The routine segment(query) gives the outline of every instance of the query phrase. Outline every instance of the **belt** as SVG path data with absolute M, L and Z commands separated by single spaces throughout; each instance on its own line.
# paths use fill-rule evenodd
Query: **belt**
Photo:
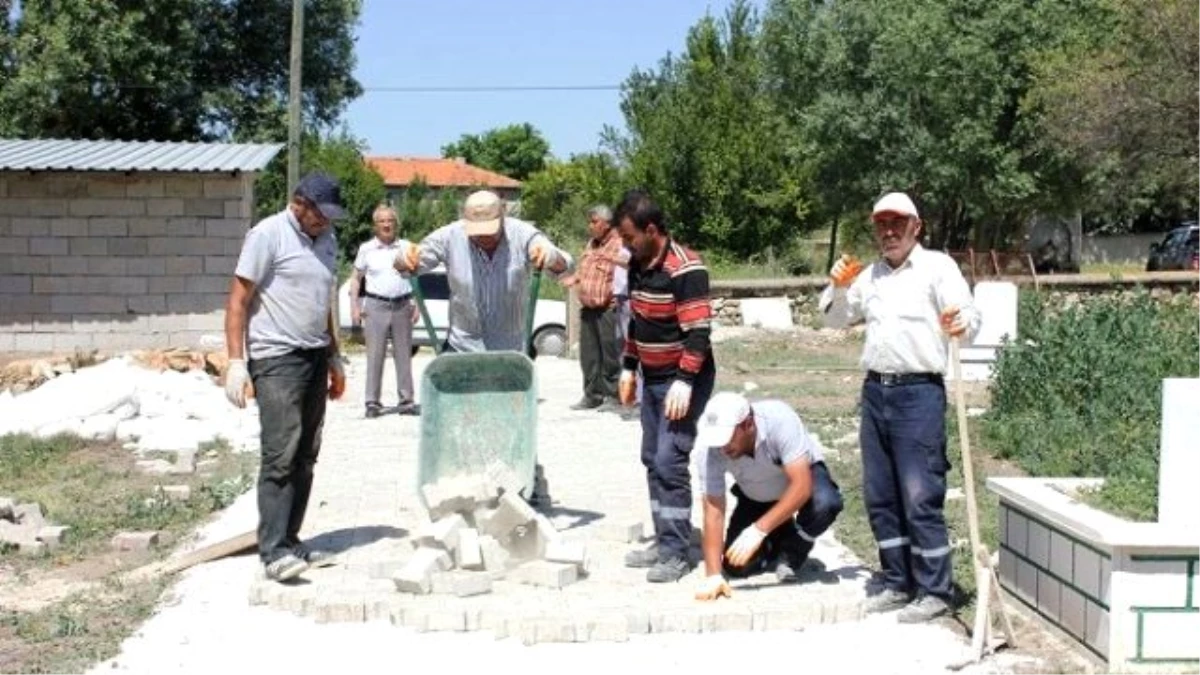
M 943 375 L 936 373 L 881 373 L 874 371 L 868 371 L 866 377 L 867 380 L 879 383 L 885 386 L 892 386 L 922 383 L 926 383 L 943 384 Z
M 411 292 L 394 298 L 383 297 L 369 292 L 365 292 L 364 296 L 378 301 L 392 303 L 397 303 L 407 301 L 412 297 Z

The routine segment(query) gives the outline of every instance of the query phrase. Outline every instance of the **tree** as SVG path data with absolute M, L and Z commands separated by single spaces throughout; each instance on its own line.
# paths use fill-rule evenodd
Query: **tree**
M 1122 230 L 1135 217 L 1146 213 L 1172 220 L 1195 214 L 1197 206 L 1197 133 L 1200 123 L 1197 83 L 1200 79 L 1200 43 L 1198 7 L 1194 0 L 1143 0 L 1131 3 L 1113 1 L 1097 3 L 1104 30 L 1080 31 L 1073 40 L 1039 53 L 1033 64 L 1033 84 L 1024 105 L 1038 116 L 1039 148 L 1060 155 L 1078 179 L 1084 209 Z
M 550 160 L 544 169 L 531 175 L 524 183 L 520 203 L 521 216 L 534 222 L 555 241 L 577 249 L 586 238 L 586 209 L 601 204 L 614 207 L 625 187 L 625 180 L 611 155 L 600 153 L 587 153 L 573 156 L 566 162 Z
M 506 126 L 489 130 L 480 135 L 463 134 L 458 141 L 447 144 L 440 149 L 444 158 L 462 157 L 469 164 L 490 170 L 520 181 L 543 168 L 549 153 L 549 145 L 540 132 L 529 123 Z
M 673 230 L 692 247 L 743 258 L 783 244 L 807 226 L 808 173 L 800 157 L 792 153 L 786 140 L 789 130 L 764 86 L 756 15 L 748 3 L 740 1 L 731 6 L 721 21 L 707 15 L 690 29 L 682 56 L 667 55 L 654 70 L 633 72 L 623 86 L 621 107 L 628 131 L 625 135 L 606 129 L 605 142 L 628 168 L 629 180 L 648 188 L 671 217 Z
M 0 82 L 0 133 L 11 136 L 177 141 L 214 140 L 282 140 L 286 135 L 289 30 L 292 0 L 23 0 L 16 22 L 4 31 L 6 78 Z M 360 12 L 361 0 L 310 0 L 306 4 L 304 42 L 305 126 L 318 129 L 330 127 L 362 89 L 352 76 L 354 62 L 352 29 Z
M 302 138 L 301 153 L 301 174 L 318 170 L 326 172 L 339 181 L 347 217 L 336 224 L 336 233 L 343 264 L 353 261 L 359 244 L 371 237 L 373 229 L 372 215 L 375 208 L 385 200 L 386 193 L 382 177 L 362 159 L 363 142 L 342 129 L 338 133 L 325 136 L 309 133 Z M 290 198 L 286 185 L 286 154 L 279 153 L 256 183 L 256 199 L 257 217 L 261 218 L 284 209 Z

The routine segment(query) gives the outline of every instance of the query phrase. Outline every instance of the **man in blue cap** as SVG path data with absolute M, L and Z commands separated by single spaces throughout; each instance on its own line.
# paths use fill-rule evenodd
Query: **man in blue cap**
M 257 488 L 259 516 L 258 549 L 268 578 L 283 582 L 304 573 L 311 565 L 331 564 L 332 555 L 306 547 L 299 538 L 313 482 L 313 470 L 319 451 L 327 398 L 338 398 L 345 389 L 345 375 L 330 303 L 336 278 L 337 243 L 331 223 L 344 215 L 339 184 L 325 173 L 311 173 L 298 182 L 289 204 L 281 211 L 262 220 L 247 232 L 232 282 L 226 310 L 225 329 L 229 366 L 225 379 L 226 396 L 235 406 L 244 408 L 250 384 L 258 402 L 261 431 L 261 468 Z

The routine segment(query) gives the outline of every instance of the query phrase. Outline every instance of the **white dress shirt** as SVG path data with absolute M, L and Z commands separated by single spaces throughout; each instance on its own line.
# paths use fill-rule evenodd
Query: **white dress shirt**
M 359 246 L 354 267 L 364 275 L 367 293 L 389 299 L 394 299 L 410 294 L 412 290 L 409 280 L 403 277 L 394 267 L 395 258 L 399 252 L 406 249 L 408 241 L 397 238 L 387 245 L 375 237 Z
M 917 244 L 901 267 L 894 269 L 883 258 L 864 268 L 848 288 L 826 287 L 818 303 L 827 327 L 843 328 L 866 319 L 866 337 L 861 362 L 863 369 L 884 373 L 946 373 L 948 337 L 940 328 L 939 315 L 944 308 L 957 305 L 968 328 L 962 340 L 968 341 L 978 332 L 981 319 L 966 281 L 955 261 L 943 252 L 928 250 Z

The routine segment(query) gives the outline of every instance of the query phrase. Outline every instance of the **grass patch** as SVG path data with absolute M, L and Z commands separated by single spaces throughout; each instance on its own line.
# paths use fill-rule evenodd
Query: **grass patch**
M 10 548 L 0 551 L 0 579 L 15 592 L 0 614 L 0 672 L 78 672 L 115 654 L 120 645 L 150 614 L 169 578 L 124 585 L 115 573 L 166 555 L 172 543 L 252 487 L 258 453 L 235 453 L 223 442 L 201 447 L 196 458 L 217 460 L 212 467 L 192 474 L 153 476 L 136 469 L 136 455 L 117 444 L 92 442 L 68 434 L 42 439 L 26 435 L 0 436 L 0 495 L 40 504 L 47 523 L 69 527 L 62 545 L 52 552 L 33 557 Z M 148 553 L 111 551 L 109 541 L 115 533 L 134 530 L 159 530 L 160 547 Z M 188 485 L 191 495 L 184 501 L 169 499 L 159 486 Z M 61 600 L 58 589 L 65 586 L 78 592 Z
M 151 476 L 135 468 L 136 456 L 116 443 L 94 443 L 66 434 L 44 439 L 21 434 L 0 437 L 0 495 L 10 496 L 21 502 L 39 502 L 48 523 L 69 526 L 63 546 L 52 554 L 54 565 L 69 564 L 108 549 L 110 537 L 123 530 L 160 530 L 168 540 L 199 523 L 210 514 L 225 507 L 251 486 L 251 476 L 258 457 L 253 453 L 235 454 L 224 443 L 207 445 L 196 457 L 220 460 L 210 474 Z M 161 485 L 188 485 L 192 491 L 187 501 L 173 501 L 162 494 Z M 38 560 L 9 553 L 0 559 L 18 567 L 41 564 Z
M 122 641 L 129 636 L 131 627 L 139 625 L 150 617 L 167 584 L 166 579 L 129 586 L 112 586 L 90 593 L 77 594 L 33 612 L 0 611 L 0 672 L 50 673 L 83 672 L 91 666 L 116 654 Z

